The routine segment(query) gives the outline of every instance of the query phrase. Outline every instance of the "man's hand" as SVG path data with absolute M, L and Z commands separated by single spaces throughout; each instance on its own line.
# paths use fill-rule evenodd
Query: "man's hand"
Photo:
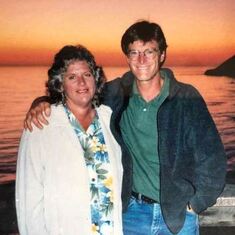
M 34 123 L 34 125 L 41 129 L 43 129 L 43 125 L 47 125 L 49 124 L 46 118 L 50 116 L 51 110 L 50 106 L 51 104 L 47 102 L 39 102 L 36 107 L 31 107 L 27 114 L 26 113 L 26 117 L 24 121 L 24 127 L 25 129 L 29 129 L 31 131 L 33 130 L 32 123 Z

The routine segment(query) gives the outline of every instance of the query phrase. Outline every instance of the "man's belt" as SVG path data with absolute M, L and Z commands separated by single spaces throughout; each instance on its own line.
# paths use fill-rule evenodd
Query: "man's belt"
M 157 201 L 150 198 L 139 193 L 133 192 L 132 190 L 132 196 L 138 200 L 141 201 L 141 199 L 144 203 L 145 202 L 149 204 L 158 203 Z

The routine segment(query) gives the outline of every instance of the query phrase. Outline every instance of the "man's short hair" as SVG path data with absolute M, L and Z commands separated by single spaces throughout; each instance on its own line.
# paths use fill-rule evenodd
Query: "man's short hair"
M 160 52 L 166 51 L 167 46 L 165 37 L 161 28 L 158 24 L 149 22 L 147 21 L 140 21 L 130 26 L 125 32 L 122 37 L 121 42 L 121 47 L 124 54 L 127 55 L 128 53 L 129 44 L 133 43 L 135 41 L 140 40 L 144 42 L 145 43 L 153 40 L 157 42 L 158 43 Z

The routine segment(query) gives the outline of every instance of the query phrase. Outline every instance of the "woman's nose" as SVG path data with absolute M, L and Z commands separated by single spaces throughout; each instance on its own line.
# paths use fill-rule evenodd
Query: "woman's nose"
M 85 80 L 83 76 L 77 76 L 77 80 L 78 84 L 85 84 Z

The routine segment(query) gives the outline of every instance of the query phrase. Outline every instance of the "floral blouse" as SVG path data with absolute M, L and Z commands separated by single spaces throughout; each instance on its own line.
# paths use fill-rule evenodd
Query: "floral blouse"
M 77 136 L 84 151 L 84 156 L 88 172 L 90 184 L 91 202 L 91 226 L 92 234 L 99 235 L 113 235 L 113 193 L 112 176 L 110 166 L 109 156 L 107 151 L 105 142 L 104 138 L 97 113 L 93 121 L 90 125 L 86 131 L 82 127 L 77 120 L 71 111 L 65 106 L 65 110 L 68 116 L 70 122 Z

